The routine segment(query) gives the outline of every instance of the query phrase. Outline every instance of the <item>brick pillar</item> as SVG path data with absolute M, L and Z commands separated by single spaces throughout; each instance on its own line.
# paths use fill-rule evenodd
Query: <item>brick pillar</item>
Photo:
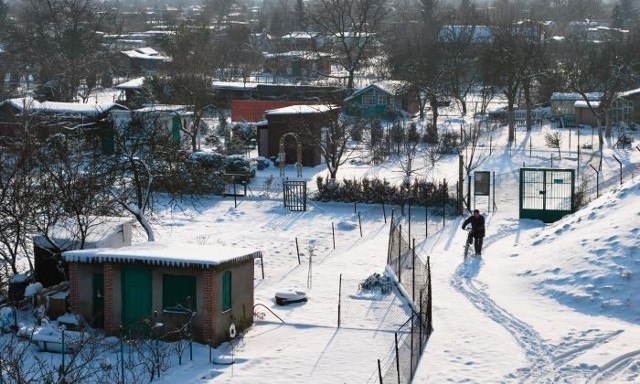
M 70 311 L 77 314 L 80 310 L 80 302 L 79 297 L 78 282 L 79 266 L 77 262 L 68 262 L 68 270 L 69 274 L 68 278 L 69 282 L 69 295 L 68 304 Z
M 215 312 L 216 305 L 215 301 L 216 271 L 212 269 L 207 269 L 203 276 L 203 301 L 204 305 L 203 322 L 203 338 L 210 341 L 208 342 L 215 345 L 214 341 L 215 329 Z
M 105 333 L 112 335 L 118 334 L 119 330 L 116 325 L 114 317 L 114 293 L 113 286 L 114 282 L 113 277 L 113 272 L 114 268 L 113 264 L 105 263 L 103 267 L 104 281 L 104 323 Z

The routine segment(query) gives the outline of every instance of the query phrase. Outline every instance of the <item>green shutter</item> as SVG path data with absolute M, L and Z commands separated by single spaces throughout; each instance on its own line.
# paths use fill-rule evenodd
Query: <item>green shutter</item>
M 232 292 L 231 271 L 224 271 L 222 279 L 222 311 L 226 311 L 231 309 L 231 305 L 232 301 L 231 298 Z
M 167 311 L 186 312 L 195 310 L 196 302 L 196 276 L 172 275 L 163 275 L 163 310 Z

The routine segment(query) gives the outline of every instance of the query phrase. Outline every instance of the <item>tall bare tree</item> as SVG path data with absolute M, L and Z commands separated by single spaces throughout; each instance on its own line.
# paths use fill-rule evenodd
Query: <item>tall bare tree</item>
M 361 70 L 376 53 L 384 31 L 384 21 L 388 14 L 389 9 L 386 0 L 315 0 L 310 6 L 309 16 L 311 29 L 326 35 L 329 42 L 328 46 L 331 51 L 334 62 L 347 72 L 347 88 L 354 89 L 354 79 L 357 71 Z
M 109 45 L 103 35 L 118 29 L 116 14 L 107 4 L 93 0 L 53 0 L 44 2 L 36 0 L 21 0 L 19 31 L 15 36 L 20 40 L 14 44 L 21 48 L 18 52 L 23 65 L 32 68 L 38 79 L 40 91 L 50 99 L 62 101 L 72 100 L 77 94 L 81 85 L 95 86 L 96 76 L 115 53 L 114 47 Z

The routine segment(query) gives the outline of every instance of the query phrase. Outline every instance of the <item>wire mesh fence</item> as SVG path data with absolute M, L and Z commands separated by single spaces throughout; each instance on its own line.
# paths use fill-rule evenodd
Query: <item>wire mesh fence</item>
M 402 229 L 402 225 L 392 217 L 390 229 L 387 265 L 394 273 L 398 283 L 402 288 L 411 303 L 412 312 L 408 319 L 398 330 L 393 352 L 383 365 L 379 362 L 379 383 L 396 383 L 401 384 L 411 382 L 421 355 L 428 339 L 433 330 L 432 315 L 432 304 L 429 258 L 424 259 L 416 254 L 415 247 L 411 244 L 407 233 Z

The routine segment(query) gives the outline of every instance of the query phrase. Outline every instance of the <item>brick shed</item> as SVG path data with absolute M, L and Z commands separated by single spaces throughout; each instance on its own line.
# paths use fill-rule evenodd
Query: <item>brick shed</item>
M 68 251 L 62 254 L 69 267 L 69 306 L 72 312 L 81 314 L 86 320 L 104 329 L 107 334 L 118 335 L 122 326 L 124 332 L 148 337 L 150 333 L 149 324 L 159 322 L 163 324 L 162 335 L 177 329 L 192 319 L 191 328 L 194 340 L 216 346 L 228 340 L 228 329 L 232 322 L 240 332 L 253 324 L 254 286 L 254 259 L 262 256 L 260 251 L 226 247 L 185 244 L 166 244 L 159 242 L 146 242 L 126 247 Z

